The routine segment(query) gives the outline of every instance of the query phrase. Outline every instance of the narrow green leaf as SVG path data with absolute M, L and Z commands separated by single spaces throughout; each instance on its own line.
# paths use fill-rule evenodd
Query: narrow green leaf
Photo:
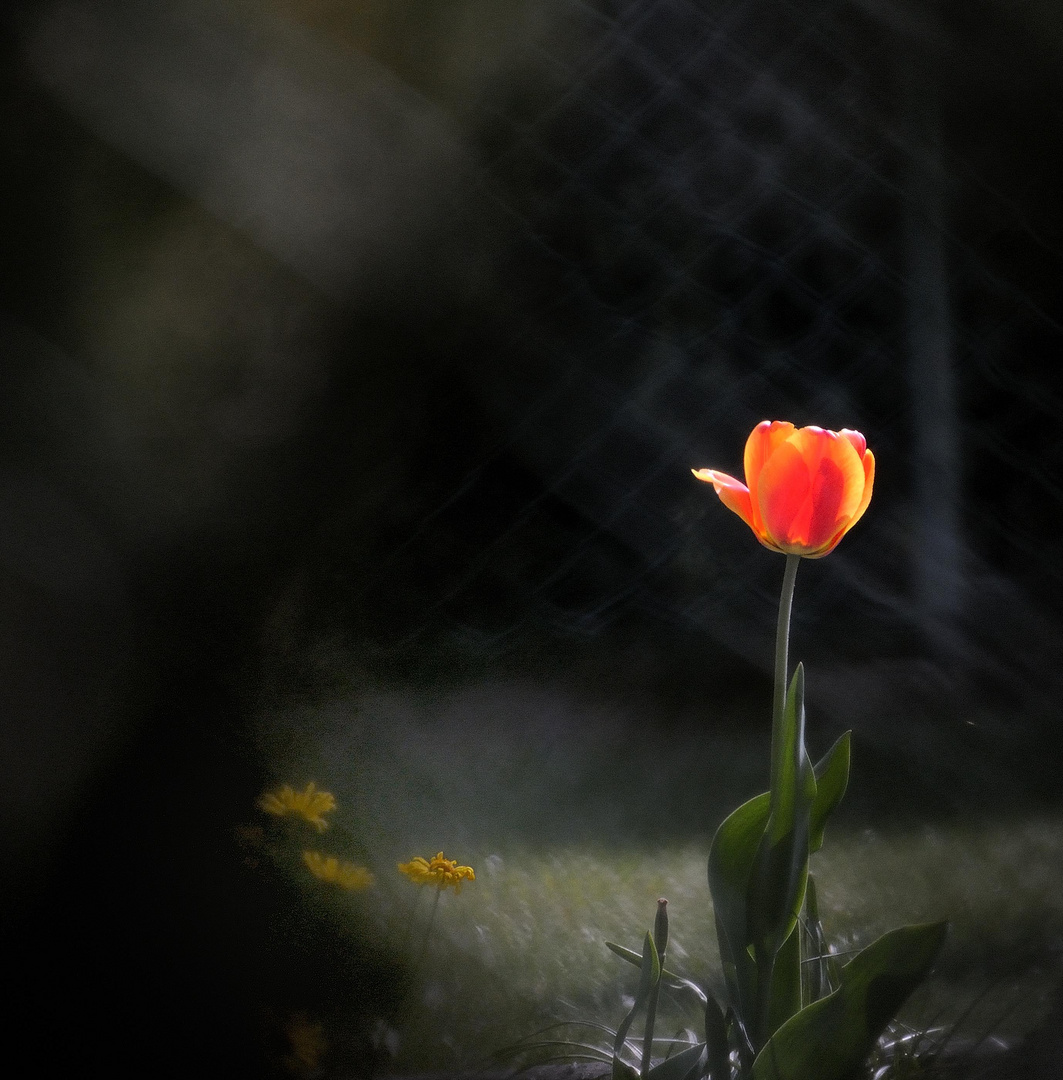
M 786 942 L 792 938 L 802 908 L 808 871 L 810 816 L 817 790 L 813 767 L 805 749 L 804 666 L 798 664 L 787 692 L 781 721 L 773 735 L 773 760 L 777 757 L 769 806 L 769 818 L 755 858 L 747 893 L 748 929 L 758 985 L 755 1011 L 747 1018 L 755 1046 L 760 1049 L 775 1029 L 776 1020 L 788 1017 L 800 1003 L 800 936 L 796 937 L 776 978 L 777 959 Z
M 772 974 L 771 1002 L 768 1031 L 775 1031 L 802 1007 L 801 988 L 802 970 L 802 951 L 800 947 L 801 926 L 796 925 L 776 956 Z
M 726 1019 L 729 1029 L 733 1033 L 737 1047 L 740 1065 L 740 1073 L 743 1078 L 747 1078 L 752 1068 L 755 1052 L 749 1033 L 741 1017 L 733 1007 L 729 1006 L 726 1015 Z
M 812 772 L 805 747 L 804 665 L 799 663 L 788 688 L 784 708 L 783 743 L 781 750 L 781 766 L 776 785 L 770 793 L 770 807 L 767 833 L 770 843 L 776 844 L 792 831 L 807 783 L 802 774 L 806 768 Z M 814 771 L 811 782 L 815 784 Z
M 629 1031 L 636 1016 L 646 1003 L 653 987 L 659 981 L 660 975 L 659 961 L 651 933 L 647 931 L 640 966 L 640 979 L 633 1006 L 619 1027 L 614 1042 L 613 1065 L 613 1080 L 628 1080 L 628 1067 L 620 1058 Z
M 946 923 L 908 926 L 886 934 L 859 953 L 841 969 L 840 989 L 801 1010 L 775 1032 L 758 1054 L 751 1073 L 751 1080 L 849 1080 L 863 1064 L 881 1033 L 916 986 L 925 978 L 944 940 Z
M 709 1080 L 730 1080 L 729 1049 L 725 1016 L 714 996 L 709 994 L 706 1001 L 705 1014 L 705 1025 L 707 1056 L 706 1066 Z
M 641 1068 L 641 1075 L 646 1076 L 650 1070 L 655 1023 L 660 991 L 660 972 L 666 955 L 669 927 L 668 923 L 667 900 L 662 898 L 657 901 L 657 909 L 654 923 L 653 940 L 658 959 L 657 976 L 652 983 L 647 1001 Z
M 679 1053 L 660 1062 L 646 1073 L 646 1080 L 685 1080 L 696 1077 L 700 1078 L 704 1064 L 705 1053 L 706 1049 L 705 1044 L 701 1043 L 683 1050 Z
M 806 1005 L 818 1000 L 837 986 L 831 982 L 831 968 L 826 939 L 819 915 L 817 891 L 813 875 L 809 874 L 806 890 L 805 907 L 805 923 L 809 944 L 804 970 L 805 986 L 802 1004 Z
M 796 924 L 803 901 L 808 864 L 811 809 L 816 797 L 817 786 L 814 772 L 805 747 L 804 734 L 805 722 L 803 665 L 798 664 L 787 693 L 782 731 L 781 764 L 770 798 L 768 821 L 757 852 L 748 895 L 749 930 L 759 966 L 769 967 Z
M 826 821 L 835 808 L 840 804 L 847 788 L 850 769 L 851 732 L 845 732 L 815 766 L 814 771 L 817 783 L 817 790 L 811 813 L 810 839 L 810 854 L 822 848 Z
M 662 967 L 661 974 L 662 980 L 668 982 L 671 989 L 685 989 L 691 991 L 699 1000 L 703 1006 L 706 1001 L 706 993 L 697 983 L 666 968 Z M 641 966 L 642 958 L 639 953 L 613 942 L 606 941 L 605 945 L 617 955 L 635 966 Z

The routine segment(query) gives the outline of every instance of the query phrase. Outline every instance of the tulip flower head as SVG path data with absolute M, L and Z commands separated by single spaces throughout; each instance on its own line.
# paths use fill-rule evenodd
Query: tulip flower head
M 813 426 L 797 429 L 788 422 L 763 421 L 749 434 L 744 453 L 745 484 L 728 475 L 712 469 L 692 470 L 697 479 L 712 483 L 721 501 L 747 523 L 763 546 L 781 553 L 816 559 L 830 553 L 864 513 L 870 501 L 873 487 L 875 461 L 863 435 L 847 428 L 837 433 Z

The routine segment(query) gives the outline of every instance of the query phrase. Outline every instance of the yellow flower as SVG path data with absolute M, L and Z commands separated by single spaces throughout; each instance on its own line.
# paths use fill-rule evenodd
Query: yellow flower
M 300 1012 L 290 1016 L 284 1026 L 284 1033 L 289 1043 L 290 1052 L 282 1061 L 289 1072 L 297 1076 L 309 1075 L 319 1070 L 321 1058 L 328 1048 L 322 1025 L 314 1022 L 304 1013 Z
M 455 860 L 447 860 L 441 851 L 429 861 L 419 856 L 404 864 L 398 864 L 398 870 L 418 885 L 433 884 L 440 890 L 450 887 L 454 888 L 456 893 L 460 893 L 464 880 L 475 880 L 475 873 L 470 866 L 458 866 Z
M 334 856 L 326 856 L 317 851 L 303 850 L 303 861 L 313 876 L 323 881 L 336 884 L 349 891 L 362 891 L 370 887 L 374 881 L 374 876 L 367 868 L 348 862 L 341 862 Z
M 314 782 L 309 782 L 304 792 L 297 792 L 289 785 L 284 785 L 276 791 L 264 793 L 259 799 L 257 805 L 264 811 L 279 817 L 290 814 L 300 817 L 316 827 L 322 833 L 328 826 L 322 815 L 336 808 L 335 798 L 331 793 L 324 791 L 316 791 Z

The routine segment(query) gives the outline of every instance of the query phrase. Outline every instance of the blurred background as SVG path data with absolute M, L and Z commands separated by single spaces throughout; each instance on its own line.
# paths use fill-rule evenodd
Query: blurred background
M 114 1073 L 312 1074 L 318 1063 L 292 1059 L 292 1016 L 324 1027 L 331 1069 L 454 1068 L 557 1013 L 561 1000 L 623 1014 L 616 965 L 606 958 L 601 929 L 637 944 L 662 890 L 689 901 L 692 972 L 711 981 L 703 861 L 714 827 L 736 802 L 764 787 L 775 606 L 783 561 L 757 544 L 690 468 L 712 466 L 739 475 L 745 436 L 760 419 L 861 429 L 879 461 L 869 514 L 829 558 L 800 569 L 791 653 L 809 666 L 810 741 L 816 754 L 854 728 L 855 783 L 840 819 L 829 902 L 844 933 L 899 922 L 896 913 L 958 919 L 941 997 L 959 1006 L 982 993 L 1018 1036 L 1036 1026 L 1061 968 L 1059 699 L 1063 691 L 1063 17 L 1050 0 L 53 0 L 4 6 L 0 201 L 0 896 L 6 962 L 25 991 L 11 1023 L 45 1023 L 42 1064 L 94 1062 Z M 380 879 L 380 892 L 330 905 L 263 840 L 254 798 L 269 785 L 312 781 L 337 794 L 339 834 Z M 471 887 L 439 913 L 465 974 L 458 990 L 438 971 L 425 985 L 388 936 L 406 917 L 393 862 L 439 850 L 477 866 Z M 567 942 L 568 958 L 528 966 L 539 936 Z M 587 973 L 618 982 L 594 998 Z M 469 1024 L 455 1001 L 496 1025 Z M 434 1054 L 419 1058 L 412 1023 Z

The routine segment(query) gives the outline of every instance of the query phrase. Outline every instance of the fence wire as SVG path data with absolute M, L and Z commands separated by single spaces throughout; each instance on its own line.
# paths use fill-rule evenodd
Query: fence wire
M 743 438 L 764 417 L 864 430 L 880 462 L 874 512 L 818 569 L 801 609 L 829 646 L 852 648 L 854 627 L 878 650 L 937 637 L 970 652 L 972 628 L 993 619 L 994 604 L 1033 608 L 1059 599 L 1062 435 L 1058 354 L 1063 337 L 1055 295 L 1061 257 L 1046 229 L 1051 197 L 1022 200 L 1017 163 L 996 187 L 1006 147 L 1007 110 L 979 125 L 965 104 L 980 59 L 961 48 L 948 11 L 841 0 L 643 0 L 627 3 L 565 1 L 557 5 L 565 41 L 527 43 L 538 81 L 515 90 L 503 82 L 483 96 L 472 119 L 484 191 L 508 223 L 509 237 L 488 302 L 468 310 L 463 352 L 467 385 L 494 433 L 412 536 L 495 505 L 497 526 L 432 596 L 406 643 L 417 641 L 438 615 L 499 649 L 528 621 L 544 617 L 573 633 L 591 633 L 636 610 L 673 624 L 706 628 L 743 655 L 763 656 L 779 568 L 689 475 L 693 465 L 740 472 Z M 491 618 L 482 601 L 508 591 L 520 599 Z

